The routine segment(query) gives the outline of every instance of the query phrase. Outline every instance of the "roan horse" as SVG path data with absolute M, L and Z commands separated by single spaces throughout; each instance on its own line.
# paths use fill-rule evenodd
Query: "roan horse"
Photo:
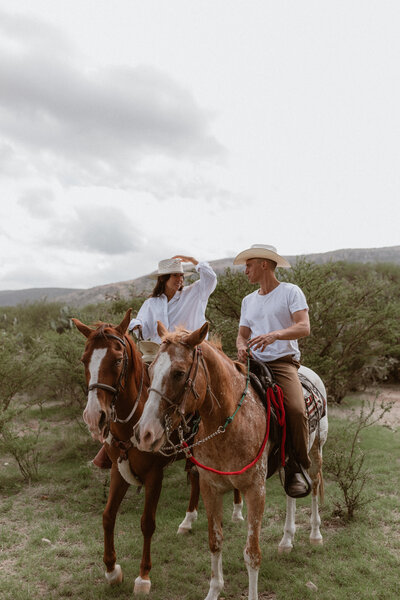
M 134 427 L 142 413 L 148 393 L 149 379 L 146 365 L 142 361 L 141 355 L 132 339 L 125 334 L 130 320 L 131 312 L 129 308 L 120 324 L 116 327 L 102 323 L 95 330 L 76 319 L 72 319 L 77 328 L 87 339 L 82 359 L 88 386 L 88 398 L 83 417 L 94 439 L 105 441 L 107 452 L 112 460 L 110 486 L 107 504 L 103 514 L 104 544 L 104 562 L 106 566 L 106 581 L 111 584 L 121 583 L 123 577 L 121 567 L 117 564 L 114 543 L 114 529 L 117 512 L 130 484 L 143 485 L 145 489 L 144 509 L 141 519 L 141 528 L 144 540 L 139 575 L 135 580 L 134 593 L 149 593 L 151 585 L 149 574 L 151 567 L 150 549 L 152 536 L 155 530 L 155 516 L 163 479 L 163 469 L 177 458 L 162 455 L 142 452 L 133 447 L 131 439 Z M 187 533 L 196 519 L 199 496 L 198 473 L 190 471 L 189 475 L 191 484 L 191 495 L 185 518 L 179 526 L 178 533 Z M 234 497 L 234 511 L 231 519 L 238 521 L 243 519 L 241 512 L 242 503 L 240 495 L 236 490 Z
M 253 388 L 246 386 L 246 376 L 242 366 L 234 362 L 212 343 L 204 341 L 208 328 L 207 323 L 193 333 L 181 331 L 170 334 L 159 321 L 158 331 L 162 341 L 159 353 L 150 368 L 151 387 L 143 413 L 135 429 L 138 448 L 144 451 L 158 452 L 173 429 L 180 428 L 184 416 L 198 409 L 201 419 L 200 427 L 192 448 L 196 460 L 220 473 L 200 469 L 200 491 L 207 510 L 209 542 L 211 554 L 211 580 L 206 600 L 217 600 L 223 587 L 222 558 L 222 529 L 223 495 L 228 489 L 237 488 L 244 494 L 248 516 L 248 531 L 244 554 L 249 579 L 248 600 L 257 600 L 258 575 L 261 559 L 259 539 L 265 500 L 265 480 L 267 475 L 268 455 L 273 447 L 270 441 L 266 442 L 268 429 L 265 409 Z M 322 483 L 322 464 L 321 449 L 327 435 L 327 420 L 325 416 L 320 422 L 317 433 L 310 436 L 310 456 L 312 463 L 309 473 L 312 481 L 312 507 L 310 543 L 322 544 L 317 496 L 318 490 Z M 295 499 L 287 497 L 287 513 L 283 537 L 279 545 L 279 552 L 287 552 L 292 548 L 295 529 Z M 314 384 L 326 393 L 322 381 L 314 374 Z M 254 465 L 254 459 L 259 455 L 259 460 Z

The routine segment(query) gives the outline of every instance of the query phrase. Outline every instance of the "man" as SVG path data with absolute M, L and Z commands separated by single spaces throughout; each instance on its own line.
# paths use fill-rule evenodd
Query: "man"
M 308 424 L 303 393 L 298 374 L 300 354 L 297 339 L 310 335 L 310 327 L 307 302 L 303 293 L 299 287 L 291 283 L 279 282 L 275 274 L 275 267 L 290 268 L 290 264 L 278 254 L 274 246 L 257 244 L 235 256 L 234 264 L 246 264 L 245 272 L 250 283 L 259 283 L 261 288 L 243 298 L 237 339 L 238 361 L 246 362 L 248 346 L 253 357 L 267 364 L 283 392 L 287 424 L 296 460 L 305 471 L 311 466 L 308 454 Z M 300 473 L 301 469 L 292 462 L 285 468 L 286 490 L 291 497 L 299 497 L 307 494 L 307 485 Z

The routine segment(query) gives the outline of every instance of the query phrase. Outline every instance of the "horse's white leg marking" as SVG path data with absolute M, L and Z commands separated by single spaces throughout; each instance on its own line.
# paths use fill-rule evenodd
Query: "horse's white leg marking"
M 144 579 L 139 576 L 135 579 L 134 590 L 134 594 L 143 594 L 148 595 L 150 592 L 151 587 L 151 583 L 150 579 Z
M 209 591 L 205 600 L 218 600 L 219 595 L 223 588 L 224 584 L 222 568 L 222 553 L 223 552 L 219 551 L 211 554 L 211 575 L 210 586 Z
M 244 521 L 244 518 L 242 512 L 243 505 L 243 501 L 240 501 L 242 502 L 237 504 L 233 503 L 232 523 L 233 522 L 237 522 Z
M 111 585 L 113 585 L 121 583 L 123 579 L 123 575 L 122 570 L 119 564 L 115 564 L 114 569 L 113 571 L 109 572 L 105 571 L 105 575 L 107 582 Z
M 186 512 L 186 515 L 183 521 L 179 525 L 177 533 L 180 534 L 185 534 L 189 532 L 192 528 L 192 524 L 196 521 L 198 517 L 198 513 L 196 509 L 194 511 L 190 512 Z
M 286 496 L 286 516 L 284 528 L 284 534 L 279 544 L 278 549 L 278 553 L 288 553 L 292 550 L 293 546 L 293 542 L 296 529 L 295 521 L 296 501 L 295 499 L 288 496 Z
M 255 568 L 252 566 L 250 557 L 245 548 L 244 553 L 244 559 L 248 573 L 249 582 L 248 595 L 248 600 L 258 600 L 258 578 L 259 568 Z
M 146 401 L 142 415 L 138 423 L 138 429 L 140 438 L 137 446 L 139 450 L 148 451 L 154 450 L 153 444 L 163 436 L 164 430 L 159 418 L 158 412 L 161 398 L 159 394 L 151 390 Z M 167 353 L 163 352 L 158 357 L 156 366 L 154 369 L 154 374 L 151 387 L 163 394 L 162 383 L 165 374 L 171 369 L 171 359 Z
M 86 407 L 83 414 L 84 421 L 92 432 L 93 433 L 98 431 L 99 413 L 101 412 L 101 408 L 97 394 L 97 388 L 88 392 L 88 399 Z M 98 379 L 101 363 L 107 352 L 107 347 L 93 350 L 88 369 L 90 374 L 89 386 L 98 383 Z

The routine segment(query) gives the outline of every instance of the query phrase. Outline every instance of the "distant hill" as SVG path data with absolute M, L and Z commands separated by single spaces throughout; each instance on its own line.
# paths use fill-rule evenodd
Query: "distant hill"
M 14 306 L 18 304 L 27 303 L 43 300 L 60 302 L 72 306 L 84 306 L 88 304 L 97 303 L 116 296 L 127 297 L 134 295 L 147 295 L 154 286 L 154 281 L 145 276 L 136 279 L 103 285 L 87 289 L 55 288 L 38 288 L 10 291 L 0 291 L 0 306 Z M 391 263 L 400 265 L 400 246 L 364 249 L 344 249 L 323 253 L 300 255 L 305 259 L 320 264 L 338 261 L 368 263 Z M 210 261 L 217 275 L 223 273 L 227 267 L 238 269 L 242 267 L 233 267 L 233 257 Z M 292 264 L 301 256 L 285 256 Z

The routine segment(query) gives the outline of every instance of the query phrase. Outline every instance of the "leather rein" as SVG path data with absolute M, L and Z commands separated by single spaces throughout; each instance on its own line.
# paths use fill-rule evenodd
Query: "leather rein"
M 117 340 L 123 347 L 123 366 L 115 387 L 101 382 L 89 385 L 88 392 L 98 388 L 113 394 L 111 405 L 111 413 L 110 417 L 111 421 L 123 424 L 128 423 L 133 416 L 136 410 L 142 393 L 144 377 L 144 369 L 142 365 L 142 370 L 138 393 L 136 400 L 132 409 L 128 416 L 124 419 L 120 419 L 117 415 L 116 402 L 120 391 L 124 389 L 124 382 L 125 382 L 128 365 L 127 345 L 125 339 L 109 333 L 104 333 L 105 337 Z

